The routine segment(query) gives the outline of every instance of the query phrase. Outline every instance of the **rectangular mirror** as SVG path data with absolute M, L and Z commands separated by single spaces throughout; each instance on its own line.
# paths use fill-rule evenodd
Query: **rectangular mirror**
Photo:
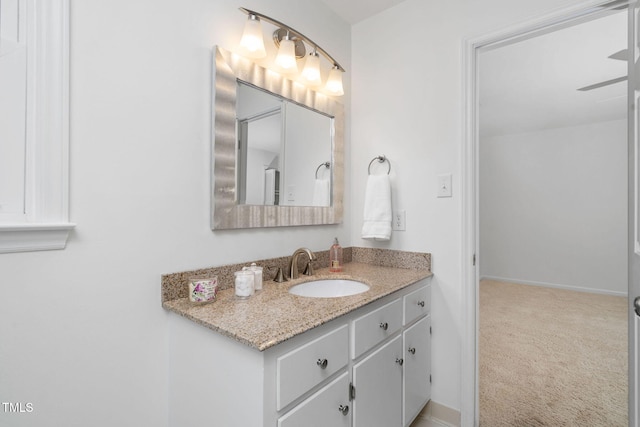
M 212 164 L 212 229 L 221 229 L 333 224 L 342 222 L 342 207 L 344 167 L 343 158 L 343 139 L 344 117 L 343 106 L 325 95 L 315 92 L 276 73 L 259 66 L 250 60 L 216 47 L 214 65 L 214 106 Z
M 331 175 L 330 171 L 332 155 L 333 118 L 323 113 L 293 102 L 239 80 L 237 89 L 236 112 L 238 139 L 237 145 L 238 173 L 236 182 L 238 204 L 296 206 L 330 206 Z

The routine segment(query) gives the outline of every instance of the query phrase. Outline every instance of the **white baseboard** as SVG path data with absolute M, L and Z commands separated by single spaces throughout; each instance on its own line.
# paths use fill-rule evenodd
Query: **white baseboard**
M 481 276 L 481 280 L 488 280 L 518 284 L 537 286 L 569 290 L 583 292 L 616 296 L 627 297 L 629 293 L 625 292 L 620 292 L 603 289 L 597 289 L 587 288 L 569 285 L 523 280 L 519 279 L 507 278 L 492 276 L 488 276 Z
M 442 424 L 452 427 L 460 427 L 461 423 L 461 416 L 460 411 L 457 410 L 438 403 L 431 400 L 427 404 L 419 416 L 424 416 L 432 419 Z

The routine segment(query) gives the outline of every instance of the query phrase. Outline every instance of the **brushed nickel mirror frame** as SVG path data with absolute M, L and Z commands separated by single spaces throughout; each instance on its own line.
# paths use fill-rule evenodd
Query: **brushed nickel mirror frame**
M 215 46 L 214 51 L 213 92 L 212 169 L 211 226 L 213 230 L 333 224 L 341 223 L 343 215 L 344 174 L 344 106 L 331 98 L 285 78 L 277 73 L 264 68 L 245 58 Z M 323 113 L 333 118 L 333 131 L 331 181 L 331 207 L 252 205 L 241 205 L 237 203 L 236 184 L 236 109 L 237 83 L 238 79 L 309 108 Z

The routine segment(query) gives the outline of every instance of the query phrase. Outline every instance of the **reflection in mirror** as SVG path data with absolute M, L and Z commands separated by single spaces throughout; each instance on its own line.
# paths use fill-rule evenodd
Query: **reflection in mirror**
M 315 111 L 238 80 L 236 109 L 237 119 L 238 145 L 237 157 L 238 161 L 237 191 L 239 204 L 263 205 L 316 206 L 330 206 L 330 172 L 318 169 L 318 165 L 329 163 L 332 156 L 332 139 L 333 119 L 325 114 Z
M 343 106 L 331 98 L 285 78 L 281 75 L 261 67 L 250 60 L 215 47 L 213 144 L 212 157 L 212 229 L 224 229 L 330 224 L 341 223 L 343 214 L 344 168 L 344 117 Z M 245 99 L 245 93 L 252 94 Z

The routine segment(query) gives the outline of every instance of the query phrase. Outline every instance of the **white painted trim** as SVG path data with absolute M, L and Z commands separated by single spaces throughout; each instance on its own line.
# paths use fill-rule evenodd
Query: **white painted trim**
M 476 188 L 478 171 L 476 154 L 477 124 L 477 102 L 476 47 L 475 42 L 465 41 L 462 51 L 463 81 L 463 144 L 461 148 L 461 206 L 462 212 L 461 273 L 462 285 L 461 296 L 462 302 L 461 313 L 462 337 L 461 374 L 461 395 L 460 426 L 479 426 L 479 408 L 477 350 L 476 338 L 478 325 L 476 303 L 478 265 L 473 265 L 473 257 L 478 254 L 478 240 L 476 236 L 478 228 L 477 201 L 477 192 Z
M 568 290 L 581 292 L 624 297 L 628 297 L 628 292 L 620 292 L 603 289 L 595 289 L 563 284 L 525 280 L 512 278 L 508 278 L 493 276 L 482 276 L 479 280 L 489 280 L 501 282 L 534 286 Z
M 565 26 L 574 22 L 604 11 L 603 6 L 613 3 L 609 0 L 590 0 L 580 4 L 554 11 L 542 16 L 534 16 L 527 20 L 493 32 L 463 40 L 462 53 L 463 78 L 462 85 L 463 106 L 462 114 L 461 181 L 462 225 L 461 275 L 462 297 L 461 317 L 462 321 L 461 394 L 461 426 L 479 426 L 478 359 L 477 337 L 478 333 L 478 263 L 474 266 L 470 261 L 474 253 L 481 260 L 477 235 L 479 229 L 478 218 L 478 176 L 479 168 L 477 156 L 478 143 L 477 116 L 477 97 L 476 56 L 479 49 L 518 39 L 531 34 L 546 32 L 553 27 Z
M 75 224 L 19 224 L 15 225 L 0 225 L 0 253 L 7 253 L 33 251 L 64 249 L 70 232 L 75 226 Z
M 450 427 L 459 427 L 461 419 L 460 412 L 454 409 L 430 400 L 425 407 L 419 416 L 423 416 L 433 420 L 440 424 Z
M 8 222 L 0 223 L 0 253 L 36 250 L 61 249 L 65 247 L 69 232 L 76 225 L 69 222 L 69 0 L 24 0 L 27 5 L 28 36 L 27 97 L 25 204 L 24 223 Z

